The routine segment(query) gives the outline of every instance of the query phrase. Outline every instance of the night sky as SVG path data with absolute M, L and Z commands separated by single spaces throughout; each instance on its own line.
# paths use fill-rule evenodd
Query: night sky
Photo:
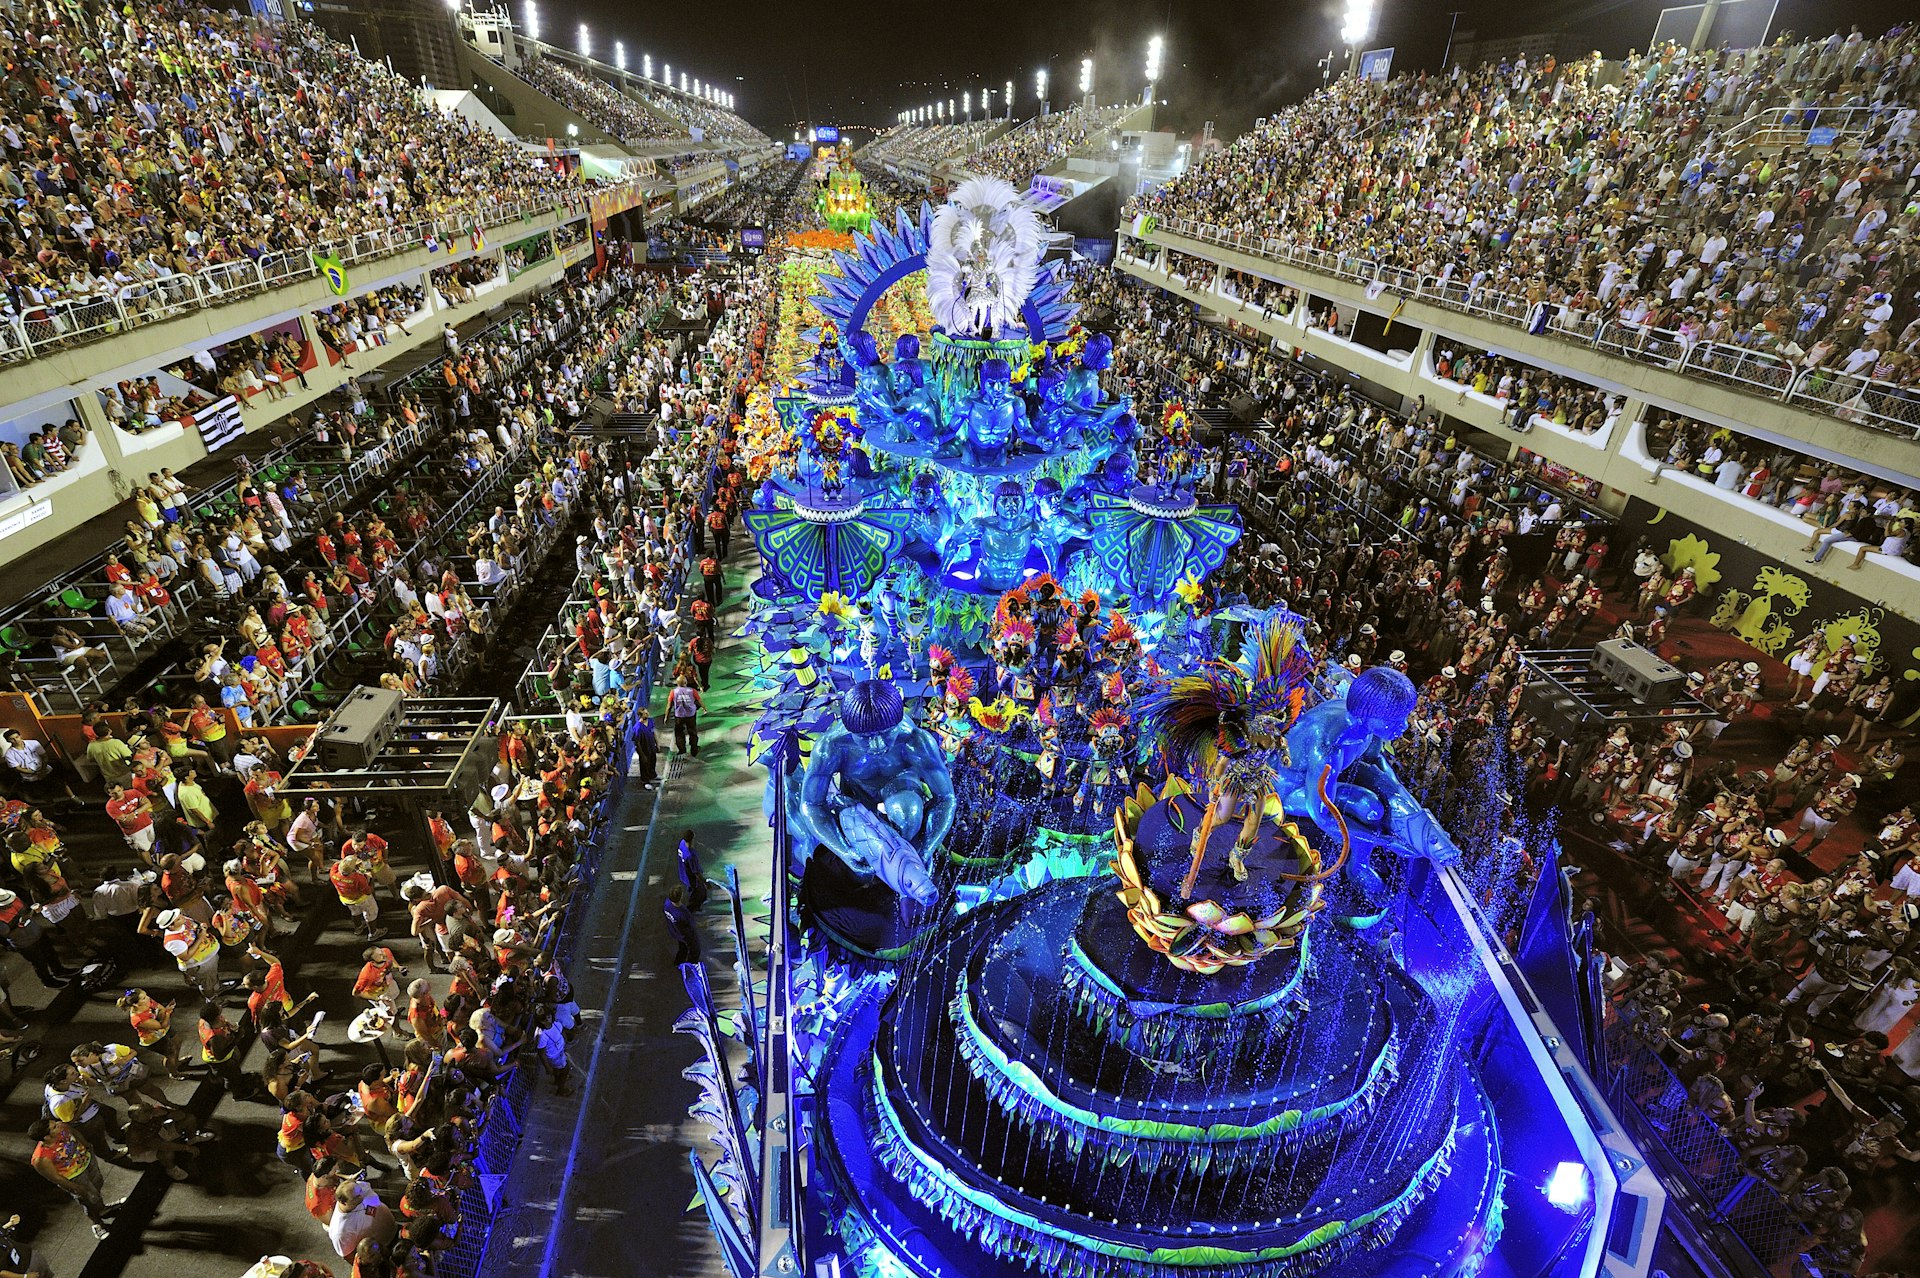
M 1096 94 L 1104 100 L 1142 94 L 1146 40 L 1157 32 L 1166 38 L 1163 127 L 1194 134 L 1210 119 L 1222 136 L 1235 136 L 1257 117 L 1296 100 L 1321 83 L 1317 62 L 1337 42 L 1344 0 L 1289 3 L 1270 0 L 965 0 L 920 4 L 849 0 L 797 3 L 762 0 L 700 0 L 668 6 L 619 0 L 576 0 L 563 8 L 547 0 L 539 16 L 551 39 L 567 41 L 579 21 L 589 22 L 596 51 L 605 58 L 614 38 L 625 39 L 631 68 L 638 69 L 642 52 L 736 91 L 741 113 L 777 137 L 789 137 L 796 122 L 889 125 L 898 111 L 989 85 L 997 103 L 1008 78 L 1017 84 L 1016 115 L 1033 113 L 1035 68 L 1049 64 L 1055 103 L 1074 91 L 1084 55 L 1096 58 Z M 1396 47 L 1394 71 L 1440 67 L 1453 7 L 1461 7 L 1458 28 L 1488 38 L 1564 29 L 1611 57 L 1647 45 L 1663 0 L 1549 0 L 1545 3 L 1475 0 L 1382 0 L 1376 44 Z M 1911 0 L 1780 0 L 1772 30 L 1821 35 L 1857 23 L 1871 36 L 1914 14 Z M 506 0 L 519 19 L 522 0 Z

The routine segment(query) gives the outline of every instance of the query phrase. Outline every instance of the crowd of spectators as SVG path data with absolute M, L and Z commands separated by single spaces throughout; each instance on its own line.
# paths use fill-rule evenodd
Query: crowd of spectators
M 1094 140 L 1134 109 L 1134 104 L 1095 105 L 1083 103 L 1038 118 L 1000 136 L 964 161 L 964 167 L 970 172 L 1003 178 L 1024 191 L 1034 176 Z
M 1805 550 L 1816 563 L 1842 542 L 1859 543 L 1849 568 L 1859 568 L 1870 552 L 1912 563 L 1912 530 L 1920 516 L 1912 491 L 1865 474 L 1676 414 L 1660 413 L 1649 418 L 1646 450 L 1664 466 L 1711 483 L 1722 492 L 1788 513 L 1805 522 L 1811 530 Z
M 523 65 L 521 75 L 549 97 L 587 118 L 623 144 L 637 146 L 685 135 L 683 129 L 676 127 L 676 120 L 664 116 L 601 81 L 551 58 L 540 58 Z
M 1621 396 L 1506 356 L 1451 341 L 1434 352 L 1433 375 L 1459 387 L 1459 400 L 1470 392 L 1497 400 L 1512 429 L 1523 434 L 1539 419 L 1585 436 L 1605 436 L 1617 419 L 1623 403 Z
M 541 158 L 424 102 L 416 87 L 298 21 L 281 24 L 166 1 L 127 10 L 88 0 L 59 17 L 15 9 L 0 18 L 0 42 L 10 63 L 0 104 L 0 185 L 9 197 L 0 213 L 0 318 L 24 322 L 35 335 L 59 334 L 76 325 L 69 305 L 116 298 L 136 310 L 171 277 L 233 260 L 289 252 L 304 261 L 310 249 L 428 215 L 475 218 L 524 197 L 560 197 L 575 185 Z
M 1005 122 L 997 119 L 980 120 L 926 125 L 899 125 L 877 138 L 859 153 L 860 162 L 877 166 L 905 161 L 931 165 L 972 153 L 984 138 Z
M 771 141 L 764 133 L 733 112 L 698 100 L 683 93 L 675 94 L 643 81 L 636 92 L 654 111 L 679 122 L 682 127 L 679 132 L 696 136 L 705 142 L 750 145 L 767 144 Z
M 1612 65 L 1598 59 L 1514 61 L 1398 77 L 1382 86 L 1350 77 L 1274 116 L 1138 205 L 1162 217 L 1179 216 L 1302 249 L 1329 250 L 1458 286 L 1469 297 L 1518 299 L 1530 324 L 1544 314 L 1558 327 L 1588 331 L 1602 319 L 1631 334 L 1660 334 L 1680 350 L 1710 340 L 1810 369 L 1849 371 L 1905 385 L 1915 381 L 1920 312 L 1910 282 L 1920 263 L 1914 196 L 1920 165 L 1913 129 L 1920 79 L 1910 25 L 1875 41 L 1854 33 L 1752 49 L 1687 52 L 1668 45 Z M 1780 146 L 1768 133 L 1737 128 L 1743 111 L 1757 104 L 1791 105 L 1809 112 L 1856 105 L 1865 121 L 1834 115 L 1846 132 L 1835 146 Z
M 313 319 L 322 345 L 331 356 L 351 369 L 351 355 L 356 351 L 376 349 L 405 336 L 407 323 L 422 312 L 425 306 L 424 290 L 418 285 L 402 282 L 381 287 L 314 313 Z
M 76 418 L 70 418 L 57 428 L 51 424 L 27 431 L 24 440 L 19 443 L 9 440 L 0 443 L 0 456 L 4 456 L 12 480 L 18 488 L 25 489 L 72 468 L 79 462 L 88 441 L 88 428 Z

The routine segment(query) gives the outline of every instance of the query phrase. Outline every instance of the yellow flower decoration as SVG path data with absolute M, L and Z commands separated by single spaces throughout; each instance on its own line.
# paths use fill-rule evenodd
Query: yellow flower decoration
M 1202 594 L 1202 584 L 1196 576 L 1189 576 L 1176 584 L 1175 593 L 1183 602 L 1190 606 L 1196 603 Z
M 1676 574 L 1684 568 L 1693 567 L 1695 586 L 1704 592 L 1722 576 L 1717 566 L 1721 558 L 1720 553 L 1710 550 L 1708 543 L 1695 534 L 1689 534 L 1685 537 L 1671 541 L 1664 561 L 1669 569 Z
M 822 617 L 843 619 L 850 618 L 854 611 L 852 602 L 844 593 L 830 591 L 824 593 L 818 606 L 818 612 Z

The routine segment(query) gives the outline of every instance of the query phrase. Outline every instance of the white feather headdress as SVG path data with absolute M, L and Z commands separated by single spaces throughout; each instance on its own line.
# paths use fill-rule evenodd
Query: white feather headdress
M 1034 206 L 1014 186 L 1000 178 L 971 178 L 955 189 L 933 215 L 927 257 L 928 301 L 936 319 L 951 334 L 976 336 L 991 330 L 997 335 L 1018 326 L 1022 306 L 1036 284 L 1045 243 L 1045 231 Z

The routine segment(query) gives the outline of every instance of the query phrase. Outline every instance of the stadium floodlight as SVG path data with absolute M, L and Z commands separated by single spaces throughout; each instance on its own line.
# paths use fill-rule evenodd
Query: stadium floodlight
M 453 13 L 458 14 L 462 8 L 462 0 L 447 0 L 448 7 Z
M 627 59 L 623 41 L 615 40 L 614 44 L 615 62 L 618 69 L 623 72 L 627 70 Z
M 537 6 L 532 0 L 528 0 L 525 6 L 526 24 L 526 35 L 529 40 L 539 40 L 539 27 Z
M 937 119 L 944 121 L 946 116 L 945 102 L 937 102 L 935 105 Z
M 1148 41 L 1146 64 L 1146 78 L 1150 85 L 1157 83 L 1161 73 L 1164 42 L 1162 36 L 1156 35 Z
M 818 139 L 817 128 L 811 127 L 808 130 L 808 137 L 807 139 L 809 143 L 817 143 Z
M 591 57 L 591 39 L 588 24 L 580 23 L 578 30 L 578 48 L 580 55 L 584 58 Z
M 1079 83 L 1079 91 L 1083 96 L 1092 93 L 1094 78 L 1094 61 L 1090 56 L 1082 59 Z
M 698 77 L 694 77 L 692 81 L 693 89 L 692 89 L 694 96 L 699 97 L 703 96 L 701 90 L 701 82 Z
M 1036 100 L 1044 102 L 1047 95 L 1048 81 L 1049 77 L 1047 68 L 1043 67 L 1036 72 Z
M 959 114 L 956 108 L 956 99 L 949 98 L 947 104 L 949 116 L 957 120 L 959 118 Z
M 650 81 L 653 77 L 653 62 L 650 55 L 643 54 L 642 61 L 642 78 Z
M 965 91 L 962 96 L 963 110 L 966 117 L 970 122 L 972 109 L 972 95 L 971 91 Z
M 689 93 L 689 77 L 687 73 L 683 71 L 680 76 L 679 89 L 684 94 Z
M 1377 0 L 1348 0 L 1341 33 L 1343 43 L 1349 46 L 1357 46 L 1368 40 L 1374 32 L 1377 15 Z

